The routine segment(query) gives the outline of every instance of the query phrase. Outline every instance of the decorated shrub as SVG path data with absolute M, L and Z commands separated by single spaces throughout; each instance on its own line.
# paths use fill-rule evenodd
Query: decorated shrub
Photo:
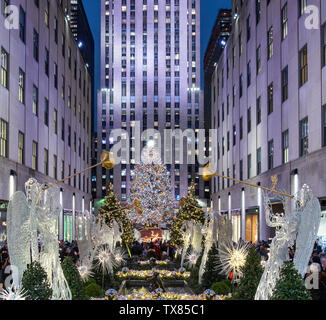
M 50 300 L 52 296 L 52 289 L 51 289 L 48 281 L 46 272 L 38 262 L 34 262 L 28 266 L 27 270 L 23 273 L 22 284 L 23 289 L 26 293 L 26 300 Z
M 91 283 L 85 287 L 85 292 L 89 299 L 92 298 L 98 298 L 102 296 L 103 296 L 103 292 L 100 286 L 95 283 Z
M 225 277 L 219 274 L 219 272 L 217 269 L 218 262 L 217 260 L 218 254 L 218 250 L 216 245 L 214 244 L 208 254 L 208 256 L 206 264 L 204 273 L 202 279 L 202 284 L 203 288 L 208 289 L 210 289 L 213 284 L 217 282 L 219 282 L 225 280 Z
M 232 292 L 231 286 L 231 282 L 229 280 L 225 280 L 223 281 L 214 283 L 211 288 L 217 295 L 227 295 Z
M 261 257 L 252 246 L 249 250 L 246 262 L 243 268 L 243 276 L 240 281 L 239 285 L 236 289 L 233 299 L 238 300 L 254 300 L 255 298 L 256 292 L 261 279 L 263 273 L 263 269 L 261 265 Z
M 65 257 L 64 262 L 63 260 L 62 266 L 63 272 L 66 279 L 70 288 L 72 296 L 72 300 L 87 300 L 87 297 L 85 293 L 84 285 L 78 270 L 73 261 L 71 257 Z
M 310 292 L 306 288 L 302 277 L 294 267 L 294 264 L 291 262 L 285 262 L 282 268 L 281 272 L 280 277 L 277 283 L 274 291 L 271 300 L 312 300 Z

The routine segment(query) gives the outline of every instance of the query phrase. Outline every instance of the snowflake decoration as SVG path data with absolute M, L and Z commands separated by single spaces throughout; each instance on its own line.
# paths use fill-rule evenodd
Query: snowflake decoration
M 89 265 L 85 264 L 86 265 L 82 265 L 78 267 L 78 270 L 81 277 L 84 282 L 86 282 L 89 278 L 93 276 L 94 273 L 91 271 L 91 267 Z
M 227 276 L 229 276 L 232 271 L 233 275 L 233 281 L 237 283 L 243 275 L 242 268 L 244 267 L 247 258 L 249 245 L 248 244 L 244 244 L 240 243 L 236 244 L 225 245 L 219 248 L 218 261 L 219 259 L 218 270 L 221 269 L 221 273 Z
M 25 291 L 19 289 L 15 291 L 14 290 L 11 286 L 8 290 L 4 290 L 1 292 L 0 293 L 0 300 L 12 300 L 21 301 L 26 300 L 26 295 Z
M 100 249 L 99 250 L 96 256 L 97 263 L 97 267 L 102 270 L 103 273 L 108 272 L 106 273 L 111 273 L 113 270 L 112 258 L 111 253 L 107 248 L 104 247 Z
M 186 261 L 185 266 L 186 266 L 191 269 L 192 268 L 195 266 L 200 256 L 199 253 L 193 251 L 189 253 L 188 253 L 186 257 Z
M 114 259 L 113 263 L 114 267 L 118 267 L 122 265 L 126 260 L 127 259 L 127 255 L 125 251 L 121 248 L 117 248 L 113 250 L 112 255 Z

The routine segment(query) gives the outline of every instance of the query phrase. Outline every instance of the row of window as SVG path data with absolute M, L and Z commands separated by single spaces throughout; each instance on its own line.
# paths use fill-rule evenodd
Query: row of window
M 299 122 L 299 148 L 301 157 L 308 155 L 309 151 L 309 131 L 308 116 Z M 290 159 L 289 152 L 290 145 L 289 140 L 289 130 L 287 130 L 282 133 L 282 163 L 284 164 L 288 163 Z M 268 170 L 272 170 L 274 167 L 274 157 L 275 151 L 274 144 L 274 140 L 270 140 L 268 143 L 267 154 L 268 166 Z M 322 143 L 323 147 L 326 147 L 326 106 L 323 106 L 322 111 Z M 256 160 L 257 176 L 262 173 L 262 148 L 257 148 Z M 247 158 L 247 179 L 251 179 L 253 174 L 252 171 L 252 155 L 250 154 Z M 240 165 L 239 163 L 240 170 L 239 174 L 240 180 L 244 180 L 243 167 L 243 160 L 240 160 Z M 237 166 L 233 165 L 233 178 L 236 179 L 236 167 Z M 218 159 L 220 159 L 220 145 L 218 145 Z M 223 137 L 222 148 L 222 152 L 224 156 L 224 139 Z M 229 134 L 228 132 L 228 151 L 229 149 Z M 222 187 L 224 190 L 224 181 Z M 230 171 L 228 168 L 228 176 Z
M 9 144 L 8 133 L 8 123 L 2 119 L 0 119 L 0 157 L 8 157 L 8 148 Z M 25 164 L 25 136 L 22 132 L 18 132 L 18 164 Z M 34 141 L 32 143 L 32 170 L 38 170 L 38 162 L 39 160 L 38 143 Z M 49 151 L 45 147 L 44 151 L 43 166 L 45 175 L 49 176 Z M 88 193 L 88 188 L 89 180 L 87 177 L 87 184 L 85 180 L 85 174 L 83 177 L 79 177 L 79 183 L 78 181 L 79 189 Z M 53 155 L 53 177 L 56 181 L 58 178 L 58 159 L 56 155 Z M 65 163 L 66 162 L 62 161 L 61 172 L 61 179 L 65 179 Z M 73 186 L 77 188 L 76 177 L 73 178 L 74 181 Z M 71 174 L 71 167 L 69 164 L 69 177 Z M 81 179 L 83 179 L 83 186 L 81 189 Z M 69 179 L 69 185 L 71 185 L 71 181 Z M 86 191 L 85 184 L 87 187 Z M 73 171 L 76 173 L 76 170 Z
M 0 156 L 8 158 L 9 138 L 8 129 L 9 131 L 8 123 L 0 118 L 0 139 L 1 147 Z M 18 132 L 18 163 L 24 166 L 25 162 L 25 136 L 22 132 Z M 80 137 L 78 140 L 78 156 L 83 158 L 83 162 L 87 159 L 87 163 L 89 163 L 89 149 L 87 146 L 87 153 L 86 151 L 86 147 L 84 142 L 83 145 Z M 77 154 L 77 136 L 75 132 L 74 137 L 74 150 Z M 35 163 L 33 156 L 32 167 L 33 170 L 37 170 L 37 160 Z M 36 142 L 33 142 L 33 155 L 35 155 L 35 148 Z M 71 133 L 68 137 L 69 140 L 71 140 Z M 72 130 L 70 128 L 69 132 Z

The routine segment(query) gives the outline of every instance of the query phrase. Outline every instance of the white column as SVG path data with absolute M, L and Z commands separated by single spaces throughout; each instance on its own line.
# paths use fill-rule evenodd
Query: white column
M 85 198 L 83 195 L 82 202 L 82 213 L 86 212 L 85 211 Z
M 232 220 L 232 200 L 231 193 L 229 193 L 228 198 L 228 216 L 229 220 Z
M 75 194 L 73 194 L 72 201 L 72 240 L 76 240 L 76 198 Z
M 9 199 L 13 196 L 16 191 L 16 173 L 12 171 L 10 172 L 9 185 Z
M 291 172 L 291 184 L 292 184 L 291 188 L 294 196 L 298 196 L 297 195 L 299 191 L 299 177 L 298 170 L 296 169 Z M 296 199 L 293 199 L 291 202 L 292 210 L 294 210 L 296 206 Z
M 242 193 L 241 210 L 241 237 L 244 242 L 246 238 L 246 212 L 245 195 L 245 189 L 242 189 Z
M 90 201 L 89 206 L 89 213 L 92 214 L 92 201 Z
M 64 216 L 63 199 L 63 189 L 60 189 L 60 204 L 62 209 L 59 216 L 59 241 L 63 241 L 64 239 Z
M 264 240 L 269 240 L 267 239 L 266 238 L 266 220 L 265 213 L 264 209 L 262 205 L 262 191 L 259 187 L 257 190 L 257 205 L 259 209 L 259 232 L 258 239 L 259 241 Z

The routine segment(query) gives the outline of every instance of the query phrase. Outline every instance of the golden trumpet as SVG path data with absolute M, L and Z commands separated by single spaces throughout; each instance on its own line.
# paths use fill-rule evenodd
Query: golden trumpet
M 283 196 L 293 199 L 295 198 L 293 197 L 295 196 L 284 193 L 277 191 L 274 189 L 267 188 L 249 183 L 236 179 L 228 177 L 218 174 L 214 172 L 210 163 L 208 164 L 207 164 L 203 170 L 202 176 L 203 180 L 208 182 L 209 181 L 214 177 L 218 177 L 240 183 L 252 187 L 261 189 L 267 191 Z M 274 182 L 273 188 L 277 186 L 275 184 Z M 275 182 L 275 177 L 274 180 Z
M 109 170 L 113 169 L 115 166 L 115 159 L 112 152 L 104 151 L 101 156 L 101 162 L 102 166 Z
M 85 169 L 62 180 L 58 181 L 54 184 L 51 185 L 44 188 L 44 191 L 56 186 L 74 177 L 82 174 L 92 169 L 102 165 L 104 167 L 109 170 L 113 169 L 115 165 L 115 159 L 112 153 L 110 152 L 104 151 L 101 156 L 101 162 L 95 165 Z

